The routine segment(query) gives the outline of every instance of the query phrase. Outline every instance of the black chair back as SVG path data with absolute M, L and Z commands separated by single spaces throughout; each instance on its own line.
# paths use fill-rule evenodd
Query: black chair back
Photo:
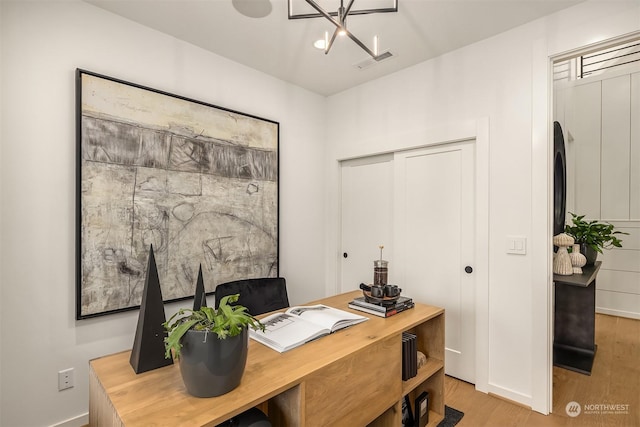
M 257 315 L 289 307 L 289 302 L 286 287 L 286 281 L 284 277 L 270 278 L 262 278 L 246 279 L 223 283 L 218 285 L 215 290 L 215 308 L 218 308 L 220 300 L 225 296 L 235 294 L 239 294 L 239 300 L 235 303 L 246 307 L 251 315 Z

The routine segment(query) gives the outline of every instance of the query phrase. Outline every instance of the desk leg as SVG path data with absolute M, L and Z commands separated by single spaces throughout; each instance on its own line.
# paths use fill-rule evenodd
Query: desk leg
M 292 426 L 301 427 L 305 427 L 305 413 L 304 402 L 305 384 L 303 383 L 294 387 L 275 396 L 268 401 L 268 416 L 273 425 L 278 426 L 287 427 Z

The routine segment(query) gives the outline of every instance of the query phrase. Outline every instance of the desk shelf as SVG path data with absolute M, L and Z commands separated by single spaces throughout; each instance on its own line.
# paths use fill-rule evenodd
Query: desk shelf
M 396 403 L 388 409 L 368 426 L 372 427 L 396 427 L 402 424 L 402 401 L 405 395 L 409 396 L 412 409 L 415 414 L 415 399 L 423 392 L 427 391 L 429 395 L 429 421 L 428 426 L 435 426 L 444 419 L 444 311 L 442 310 L 437 314 L 405 330 L 417 336 L 417 349 L 427 356 L 427 363 L 419 369 L 416 376 L 406 381 L 402 381 L 402 387 Z
M 444 363 L 440 360 L 432 358 L 428 358 L 425 366 L 421 367 L 418 371 L 416 376 L 406 381 L 403 381 L 403 396 L 410 393 L 425 381 L 435 375 L 444 368 Z

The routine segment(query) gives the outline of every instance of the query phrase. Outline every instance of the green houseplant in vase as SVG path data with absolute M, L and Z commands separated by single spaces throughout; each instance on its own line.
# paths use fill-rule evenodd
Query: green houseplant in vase
M 600 222 L 598 220 L 584 221 L 584 215 L 577 215 L 570 212 L 572 216 L 572 224 L 565 225 L 565 232 L 574 238 L 576 244 L 580 244 L 580 250 L 587 260 L 586 265 L 593 265 L 597 258 L 597 253 L 602 253 L 602 249 L 614 247 L 622 248 L 622 241 L 615 235 L 628 234 L 617 230 L 612 224 Z
M 165 358 L 178 358 L 181 374 L 187 391 L 197 397 L 210 397 L 222 395 L 236 388 L 240 383 L 246 364 L 248 349 L 248 327 L 265 330 L 263 324 L 247 312 L 246 307 L 229 304 L 238 301 L 239 294 L 224 296 L 220 301 L 218 309 L 202 306 L 197 310 L 181 309 L 163 324 L 168 334 L 165 340 Z

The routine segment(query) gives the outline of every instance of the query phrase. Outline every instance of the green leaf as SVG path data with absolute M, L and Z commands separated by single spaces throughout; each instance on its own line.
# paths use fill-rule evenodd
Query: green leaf
M 208 321 L 212 322 L 214 318 L 216 313 L 214 309 L 213 308 L 204 306 L 205 307 L 201 307 L 201 311 L 203 312 L 206 317 Z
M 181 346 L 180 341 L 181 339 L 188 330 L 198 322 L 198 319 L 189 319 L 182 322 L 175 327 L 164 340 L 165 344 L 165 358 L 171 358 L 171 351 L 173 348 L 176 358 L 179 358 Z

